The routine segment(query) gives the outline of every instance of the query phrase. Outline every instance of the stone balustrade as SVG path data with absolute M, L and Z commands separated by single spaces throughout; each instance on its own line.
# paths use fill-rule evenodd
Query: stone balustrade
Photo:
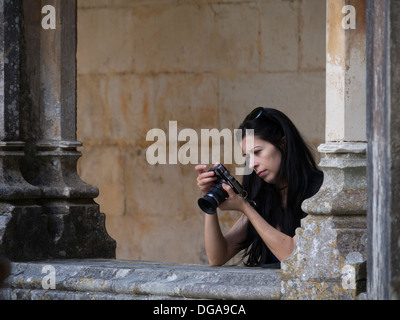
M 0 299 L 15 300 L 85 300 L 89 299 L 112 300 L 143 299 L 232 299 L 273 300 L 280 299 L 281 274 L 279 269 L 270 269 L 239 267 L 234 266 L 226 267 L 212 267 L 203 265 L 163 263 L 159 262 L 124 260 L 100 259 L 98 260 L 56 260 L 52 261 L 12 263 L 12 270 L 3 287 L 0 291 Z M 47 278 L 54 275 L 54 290 L 48 285 Z M 49 267 L 53 269 L 51 274 Z

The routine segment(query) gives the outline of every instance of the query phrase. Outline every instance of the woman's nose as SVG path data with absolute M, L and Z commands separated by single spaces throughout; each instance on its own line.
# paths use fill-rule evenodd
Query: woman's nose
M 254 169 L 258 167 L 259 164 L 258 164 L 253 157 L 250 157 L 249 162 L 249 168 L 254 170 Z

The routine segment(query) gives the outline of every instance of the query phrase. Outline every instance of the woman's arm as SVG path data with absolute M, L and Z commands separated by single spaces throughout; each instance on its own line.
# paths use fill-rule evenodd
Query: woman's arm
M 224 264 L 237 254 L 243 248 L 242 244 L 246 238 L 247 234 L 248 220 L 246 216 L 243 214 L 225 236 L 222 234 L 219 223 L 217 213 L 211 215 L 206 213 L 205 218 L 205 229 L 204 233 L 206 254 L 210 265 L 216 266 Z
M 285 234 L 273 227 L 264 219 L 261 216 L 249 203 L 245 202 L 243 208 L 243 212 L 247 217 L 254 227 L 264 242 L 279 261 L 281 261 L 289 256 L 293 252 L 295 245 L 295 237 L 291 237 Z
M 220 226 L 217 213 L 211 215 L 206 213 L 205 218 L 205 223 L 204 234 L 206 254 L 210 264 L 215 266 L 224 264 L 228 261 L 242 249 L 241 244 L 246 239 L 247 233 L 248 219 L 244 215 L 240 218 L 226 235 L 223 235 Z M 215 184 L 216 177 L 214 172 L 205 172 L 206 166 L 204 165 L 197 165 L 195 168 L 198 173 L 197 182 L 199 188 L 203 194 L 209 191 Z
M 243 212 L 247 219 L 254 227 L 264 242 L 275 256 L 281 261 L 289 256 L 293 252 L 295 245 L 295 236 L 291 237 L 285 234 L 273 227 L 245 200 L 233 192 L 233 191 L 228 185 L 224 184 L 223 187 L 229 193 L 229 198 L 220 205 L 220 208 L 224 210 L 237 210 Z

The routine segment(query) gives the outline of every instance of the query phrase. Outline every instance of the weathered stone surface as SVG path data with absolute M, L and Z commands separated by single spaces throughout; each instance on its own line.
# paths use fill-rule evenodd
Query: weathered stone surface
M 367 46 L 368 86 L 367 91 L 368 103 L 367 107 L 368 139 L 368 183 L 369 187 L 368 198 L 368 234 L 369 238 L 368 259 L 368 289 L 372 299 L 400 299 L 400 179 L 400 79 L 398 71 L 400 67 L 400 27 L 398 18 L 400 14 L 400 3 L 396 1 L 371 2 L 367 0 L 367 12 L 368 26 Z
M 11 261 L 33 261 L 54 258 L 115 258 L 115 241 L 109 237 L 105 229 L 105 215 L 99 211 L 99 206 L 94 203 L 78 203 L 74 204 L 61 202 L 57 203 L 51 202 L 42 206 L 26 201 L 22 204 L 0 203 L 1 214 L 0 219 L 0 252 L 7 256 Z
M 352 299 L 365 290 L 366 275 L 365 271 L 366 249 L 366 216 L 356 219 L 352 217 L 320 217 L 311 215 L 303 220 L 302 227 L 296 231 L 296 247 L 292 255 L 281 264 L 282 278 L 282 294 L 285 299 Z
M 19 141 L 0 141 L 0 200 L 7 201 L 22 199 L 31 199 L 38 198 L 41 193 L 40 189 L 28 183 L 23 176 L 20 169 L 20 161 L 25 155 L 24 150 L 23 152 L 24 143 Z
M 25 178 L 32 184 L 40 188 L 43 197 L 60 199 L 73 198 L 95 198 L 98 194 L 98 189 L 83 182 L 79 177 L 76 171 L 76 163 L 81 154 L 77 148 L 83 145 L 76 140 L 76 1 L 63 1 L 55 0 L 51 3 L 56 9 L 56 18 L 57 24 L 55 30 L 48 30 L 41 28 L 41 2 L 23 1 L 20 14 L 22 19 L 21 37 L 24 50 L 21 55 L 23 61 L 21 73 L 25 74 L 23 96 L 26 112 L 21 113 L 22 138 L 27 144 L 27 156 L 24 160 L 23 170 Z
M 2 58 L 0 65 L 2 90 L 0 104 L 0 252 L 13 261 L 36 260 L 55 258 L 115 258 L 116 242 L 106 233 L 104 214 L 99 212 L 99 207 L 92 199 L 98 195 L 98 188 L 83 182 L 77 172 L 77 162 L 81 154 L 77 149 L 82 144 L 76 140 L 76 1 L 63 1 L 55 0 L 50 3 L 56 7 L 56 30 L 46 30 L 40 27 L 42 3 L 33 1 L 0 1 L 0 17 L 2 24 L 0 34 Z
M 51 201 L 44 205 L 44 209 L 48 217 L 48 231 L 51 237 L 51 250 L 48 254 L 48 258 L 68 258 L 72 259 L 77 258 L 115 258 L 116 241 L 109 236 L 106 230 L 104 213 L 100 212 L 97 204 L 91 201 L 86 203 L 78 201 L 56 202 Z
M 318 193 L 313 197 L 304 201 L 302 205 L 303 210 L 311 214 L 344 215 L 354 215 L 365 214 L 367 209 L 366 176 L 366 143 L 358 142 L 360 143 L 326 143 L 318 147 L 319 152 L 323 154 L 319 166 L 324 170 L 324 181 Z
M 39 260 L 48 258 L 48 254 L 51 250 L 51 243 L 50 236 L 48 232 L 48 218 L 43 212 L 42 207 L 34 203 L 29 203 L 26 199 L 23 203 L 15 204 L 2 202 L 0 205 L 1 210 L 0 219 L 0 253 L 4 254 L 9 259 L 13 261 L 30 260 Z
M 366 0 L 328 0 L 327 2 L 326 69 L 326 112 L 327 116 L 326 127 L 326 141 L 366 141 L 366 51 L 366 25 L 365 12 Z M 356 28 L 343 28 L 342 23 L 344 19 L 343 8 L 348 5 L 352 6 L 356 13 L 353 18 L 356 20 Z
M 366 175 L 367 163 L 366 159 L 365 124 L 365 69 L 365 1 L 340 0 L 327 0 L 326 92 L 326 143 L 321 145 L 318 149 L 322 157 L 319 165 L 324 173 L 324 181 L 319 191 L 312 197 L 303 202 L 302 209 L 309 214 L 302 222 L 301 227 L 296 232 L 296 245 L 292 254 L 281 263 L 282 273 L 282 298 L 287 299 L 356 299 L 362 291 L 366 291 L 366 253 L 367 239 L 366 212 L 367 208 Z M 357 29 L 348 30 L 342 26 L 343 15 L 341 10 L 346 5 L 356 6 L 357 15 Z
M 133 19 L 131 11 L 121 8 L 101 8 L 97 10 L 79 10 L 78 19 L 79 26 L 78 31 L 78 45 L 80 49 L 77 54 L 78 63 L 78 67 L 81 73 L 90 73 L 125 72 L 128 70 L 132 70 L 134 61 L 134 38 L 128 35 L 133 28 Z M 90 34 L 89 38 L 84 35 Z
M 0 288 L 2 285 L 4 280 L 10 275 L 11 269 L 11 265 L 9 260 L 0 254 Z
M 297 71 L 299 62 L 298 55 L 299 50 L 298 17 L 299 3 L 294 1 L 293 2 L 273 1 L 265 1 L 260 3 L 260 10 L 261 14 L 264 18 L 260 21 L 262 30 L 269 30 L 269 32 L 262 32 L 260 44 L 262 48 L 261 55 L 261 69 L 267 71 Z M 283 15 L 285 18 L 285 23 L 280 23 Z
M 325 70 L 326 62 L 326 28 L 320 26 L 326 25 L 326 2 L 318 0 L 299 1 L 299 32 L 301 32 L 299 36 L 299 68 L 302 70 Z
M 135 8 L 132 35 L 135 39 L 134 54 L 134 68 L 136 72 L 145 72 L 150 70 L 157 73 L 162 72 L 199 72 L 216 71 L 220 72 L 233 71 L 256 71 L 258 67 L 258 52 L 257 48 L 258 28 L 257 7 L 243 3 L 233 3 L 227 6 L 223 4 L 201 5 L 173 5 L 157 4 Z M 240 28 L 232 28 L 238 21 L 242 22 Z
M 20 139 L 21 133 L 20 121 L 21 117 L 20 106 L 20 89 L 21 85 L 20 60 L 21 47 L 20 38 L 20 1 L 0 1 L 0 8 L 0 253 L 4 254 L 10 259 L 20 259 L 24 256 L 34 259 L 43 259 L 41 247 L 47 248 L 46 237 L 46 217 L 43 216 L 41 207 L 36 204 L 32 199 L 37 199 L 41 193 L 40 189 L 29 184 L 24 178 L 20 168 L 20 162 L 25 156 L 24 148 L 26 144 Z
M 2 1 L 0 4 L 0 200 L 11 200 L 21 198 L 30 198 L 39 196 L 40 190 L 28 184 L 22 176 L 19 167 L 19 163 L 24 154 L 25 143 L 20 138 L 20 82 L 21 78 L 20 69 L 20 53 L 21 49 L 20 40 L 20 23 L 19 19 L 20 5 L 19 1 Z
M 227 267 L 210 267 L 202 265 L 170 264 L 155 262 L 120 260 L 67 260 L 61 261 L 52 260 L 38 263 L 13 263 L 11 275 L 6 281 L 4 289 L 0 290 L 0 299 L 23 299 L 27 300 L 46 299 L 177 299 L 280 299 L 280 271 L 271 269 Z M 43 289 L 42 282 L 47 273 L 42 271 L 43 266 L 54 266 L 55 274 L 55 290 Z
M 324 152 L 320 164 L 324 174 L 324 181 L 318 193 L 303 202 L 302 209 L 309 214 L 302 222 L 301 228 L 296 230 L 296 244 L 295 249 L 291 255 L 281 263 L 282 277 L 282 298 L 287 299 L 357 299 L 359 294 L 366 291 L 367 226 L 366 221 L 366 143 L 328 143 L 319 147 L 320 152 Z
M 97 197 L 99 192 L 97 187 L 91 185 L 84 182 L 79 176 L 76 168 L 78 159 L 81 157 L 81 153 L 75 149 L 82 144 L 68 141 L 55 143 L 42 143 L 38 144 L 34 159 L 30 158 L 40 167 L 38 171 L 32 173 L 32 166 L 30 172 L 30 177 L 29 182 L 34 185 L 40 188 L 42 193 L 42 197 L 50 199 L 72 199 L 93 198 Z
M 19 113 L 14 111 L 19 106 L 19 54 L 20 50 L 19 41 L 19 19 L 18 14 L 19 2 L 15 1 L 2 1 L 0 4 L 0 20 L 1 24 L 0 29 L 0 73 L 1 77 L 0 82 L 0 141 L 19 141 Z

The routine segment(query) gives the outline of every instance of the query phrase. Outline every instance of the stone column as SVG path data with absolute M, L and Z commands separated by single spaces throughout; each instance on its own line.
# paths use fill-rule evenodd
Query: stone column
M 49 250 L 50 240 L 47 233 L 47 217 L 43 214 L 43 210 L 36 202 L 41 193 L 40 189 L 28 183 L 24 178 L 20 170 L 20 162 L 25 155 L 24 149 L 25 144 L 20 138 L 20 81 L 21 77 L 20 70 L 20 27 L 19 22 L 20 4 L 18 0 L 0 1 L 0 252 L 12 260 L 25 260 L 42 259 L 48 256 L 43 253 Z
M 387 1 L 369 1 L 367 7 L 368 35 L 367 40 L 368 84 L 367 88 L 368 98 L 368 183 L 369 187 L 368 196 L 368 297 L 372 299 L 400 299 L 400 203 L 399 199 L 400 187 L 400 79 L 399 71 L 400 65 L 400 26 L 399 22 L 400 10 L 400 1 L 385 0 Z
M 44 210 L 49 220 L 49 232 L 54 244 L 52 256 L 56 258 L 82 258 L 97 257 L 110 258 L 115 257 L 116 242 L 109 237 L 105 229 L 105 215 L 99 212 L 99 207 L 93 200 L 98 194 L 97 188 L 82 181 L 77 172 L 77 162 L 81 154 L 77 149 L 82 144 L 76 140 L 76 89 L 77 7 L 76 0 L 58 0 L 34 1 L 24 0 L 23 4 L 24 28 L 24 36 L 26 47 L 26 63 L 31 113 L 31 117 L 23 119 L 26 137 L 30 149 L 26 164 L 26 177 L 30 183 L 40 188 L 42 194 L 41 199 Z M 49 16 L 55 23 L 54 29 L 42 27 L 42 9 L 47 4 L 54 8 L 55 16 Z M 33 125 L 35 130 L 29 130 Z
M 59 0 L 45 1 L 0 1 L 9 13 L 5 22 L 15 24 L 15 30 L 4 24 L 4 32 L 14 32 L 11 38 L 12 42 L 4 41 L 3 51 L 15 60 L 4 59 L 4 65 L 12 63 L 14 69 L 5 77 L 7 85 L 4 89 L 6 96 L 4 110 L 4 124 L 3 150 L 13 150 L 15 155 L 6 154 L 13 172 L 20 173 L 15 157 L 23 155 L 24 145 L 26 154 L 21 164 L 21 170 L 25 181 L 17 174 L 13 174 L 14 180 L 23 181 L 34 190 L 45 228 L 41 233 L 46 239 L 40 242 L 40 237 L 30 239 L 30 244 L 24 243 L 24 237 L 20 234 L 24 226 L 35 229 L 39 223 L 35 222 L 32 215 L 19 219 L 18 228 L 13 231 L 22 245 L 34 246 L 40 252 L 33 256 L 24 254 L 15 259 L 21 260 L 47 258 L 115 258 L 116 242 L 110 238 L 105 229 L 105 215 L 99 211 L 99 207 L 93 200 L 98 194 L 98 189 L 82 181 L 77 172 L 76 165 L 81 153 L 76 149 L 82 145 L 76 139 L 76 0 Z M 45 4 L 55 8 L 53 19 L 56 23 L 54 29 L 42 28 L 42 8 Z M 15 191 L 11 180 L 4 179 L 4 190 L 24 201 L 33 196 Z M 13 55 L 14 48 L 20 51 Z M 18 136 L 23 142 L 18 143 Z M 18 97 L 19 101 L 13 98 Z
M 321 155 L 320 167 L 324 173 L 324 182 L 319 192 L 313 197 L 303 202 L 302 208 L 308 215 L 296 233 L 296 246 L 292 255 L 282 263 L 282 297 L 286 299 L 352 299 L 365 290 L 366 250 L 366 147 L 366 97 L 365 0 L 327 0 L 326 87 L 326 142 L 317 148 Z M 357 19 L 351 23 L 352 18 Z

